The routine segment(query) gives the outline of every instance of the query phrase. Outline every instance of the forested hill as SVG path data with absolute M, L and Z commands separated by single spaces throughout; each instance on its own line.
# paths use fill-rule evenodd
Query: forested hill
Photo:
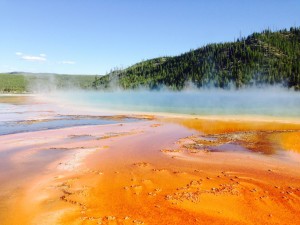
M 94 87 L 99 88 L 108 88 L 114 85 L 118 85 L 125 89 L 137 88 L 143 86 L 154 89 L 162 85 L 169 87 L 176 90 L 180 90 L 190 81 L 199 87 L 210 86 L 226 88 L 232 85 L 238 87 L 261 84 L 282 84 L 296 89 L 300 89 L 300 27 L 287 29 L 274 32 L 267 30 L 260 33 L 255 33 L 245 38 L 241 38 L 234 42 L 214 44 L 210 44 L 175 57 L 162 57 L 141 62 L 123 70 L 116 70 L 94 81 Z

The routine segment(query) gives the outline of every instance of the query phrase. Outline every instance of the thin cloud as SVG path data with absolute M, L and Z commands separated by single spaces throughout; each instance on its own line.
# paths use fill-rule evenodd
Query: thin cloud
M 21 56 L 21 59 L 28 61 L 35 61 L 39 62 L 46 61 L 46 58 L 45 57 L 37 56 L 36 56 L 25 55 Z
M 43 62 L 47 61 L 46 56 L 47 55 L 42 53 L 37 56 L 35 55 L 26 55 L 21 52 L 16 52 L 15 54 L 21 59 L 26 61 L 37 62 Z
M 61 61 L 60 64 L 75 64 L 77 62 L 73 61 Z

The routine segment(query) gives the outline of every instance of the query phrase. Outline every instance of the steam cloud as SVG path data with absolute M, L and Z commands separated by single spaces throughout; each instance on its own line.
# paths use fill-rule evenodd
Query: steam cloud
M 52 99 L 56 99 L 70 105 L 88 108 L 92 110 L 112 110 L 129 111 L 174 113 L 196 115 L 263 115 L 272 116 L 295 117 L 300 117 L 300 93 L 279 87 L 270 86 L 262 88 L 247 88 L 239 90 L 226 90 L 213 88 L 207 89 L 188 89 L 178 92 L 166 90 L 156 91 L 143 90 L 143 89 L 131 91 L 116 90 L 114 91 L 90 91 L 74 90 L 53 92 L 49 95 Z

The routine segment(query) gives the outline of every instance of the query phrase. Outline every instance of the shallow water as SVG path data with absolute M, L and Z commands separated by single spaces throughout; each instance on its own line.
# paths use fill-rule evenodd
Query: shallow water
M 49 120 L 25 121 L 1 122 L 0 123 L 0 135 L 12 134 L 15 133 L 28 132 L 44 130 L 52 129 L 56 129 L 70 127 L 78 126 L 93 125 L 102 125 L 119 123 L 123 123 L 135 121 L 134 119 L 124 119 L 120 120 L 104 119 L 95 119 L 87 117 L 88 118 L 77 118 L 77 119 L 71 116 L 66 117 L 65 115 L 62 120 L 59 116 L 54 119 Z
M 25 97 L 15 97 L 13 96 L 11 97 L 0 98 L 0 130 L 0 135 L 5 135 L 10 134 L 36 131 L 52 129 L 56 129 L 70 127 L 90 125 L 103 125 L 110 124 L 123 123 L 137 121 L 137 119 L 131 118 L 111 118 L 98 116 L 84 115 L 78 116 L 75 111 L 69 110 L 65 110 L 71 113 L 76 115 L 62 115 L 59 113 L 63 112 L 56 106 L 50 104 L 42 103 L 44 104 L 34 102 L 30 103 L 25 101 L 22 104 L 22 99 L 25 100 Z M 27 101 L 29 99 L 26 97 Z
M 177 92 L 165 91 L 138 91 L 92 92 L 73 92 L 55 93 L 52 97 L 73 105 L 88 107 L 99 109 L 150 112 L 160 112 L 199 115 L 259 115 L 289 117 L 300 117 L 300 93 L 279 88 L 262 88 L 260 89 L 254 89 L 235 91 L 233 90 L 229 91 L 216 89 L 210 90 L 197 90 Z
M 156 111 L 181 113 L 190 112 L 198 112 L 199 115 L 223 114 L 230 114 L 243 115 L 243 111 L 249 115 L 251 110 L 255 110 L 260 114 L 266 115 L 272 108 L 276 108 L 275 115 L 294 117 L 298 118 L 298 113 L 300 116 L 300 104 L 298 108 L 299 95 L 295 92 L 291 93 L 283 90 L 278 96 L 271 92 L 260 98 L 253 98 L 254 96 L 261 95 L 262 91 L 256 93 L 252 92 L 242 92 L 222 91 L 218 90 L 213 95 L 212 91 L 170 92 L 78 92 L 74 102 L 74 93 L 67 92 L 60 96 L 59 101 L 55 102 L 40 101 L 35 98 L 31 97 L 16 96 L 6 97 L 3 104 L 0 96 L 0 135 L 46 130 L 89 125 L 100 125 L 133 122 L 139 119 L 127 117 L 115 117 L 108 114 L 102 114 L 101 109 L 148 111 L 150 112 L 155 109 Z M 231 122 L 216 122 L 209 120 L 177 120 L 167 119 L 166 122 L 176 123 L 193 130 L 203 133 L 218 133 L 254 130 L 275 130 L 282 129 L 299 131 L 299 125 L 284 125 L 274 126 L 269 122 L 244 122 L 243 124 Z M 220 145 L 216 148 L 210 149 L 213 151 L 244 151 L 247 149 L 239 145 L 230 145 Z M 259 151 L 265 154 L 273 154 L 278 147 L 270 149 L 271 143 L 268 148 L 260 148 Z M 51 101 L 54 97 L 58 99 L 59 93 L 50 94 Z M 279 103 L 281 98 L 282 105 L 289 105 L 289 107 L 281 107 Z M 211 114 L 207 113 L 208 108 L 213 109 Z M 244 101 L 247 96 L 252 96 L 248 101 Z M 77 138 L 89 139 L 89 137 L 74 137 L 72 138 Z M 91 110 L 84 111 L 79 108 L 86 108 Z M 254 107 L 250 106 L 255 103 L 260 103 Z M 190 107 L 182 107 L 182 106 L 190 104 Z M 71 106 L 79 106 L 78 110 Z M 268 109 L 265 111 L 261 110 L 264 108 Z M 257 143 L 262 144 L 262 140 Z M 273 101 L 276 97 L 277 101 Z M 136 104 L 132 103 L 136 100 Z

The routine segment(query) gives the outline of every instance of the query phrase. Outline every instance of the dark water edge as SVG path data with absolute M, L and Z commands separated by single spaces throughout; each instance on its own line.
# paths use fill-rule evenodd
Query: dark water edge
M 48 130 L 64 128 L 80 126 L 93 125 L 100 125 L 115 124 L 122 123 L 135 122 L 139 119 L 131 118 L 127 118 L 117 119 L 96 117 L 96 118 L 91 117 L 87 116 L 88 117 L 80 116 L 82 117 L 66 116 L 59 116 L 54 119 L 34 120 L 12 121 L 0 122 L 0 135 L 5 135 L 18 133 L 31 132 L 37 131 Z

